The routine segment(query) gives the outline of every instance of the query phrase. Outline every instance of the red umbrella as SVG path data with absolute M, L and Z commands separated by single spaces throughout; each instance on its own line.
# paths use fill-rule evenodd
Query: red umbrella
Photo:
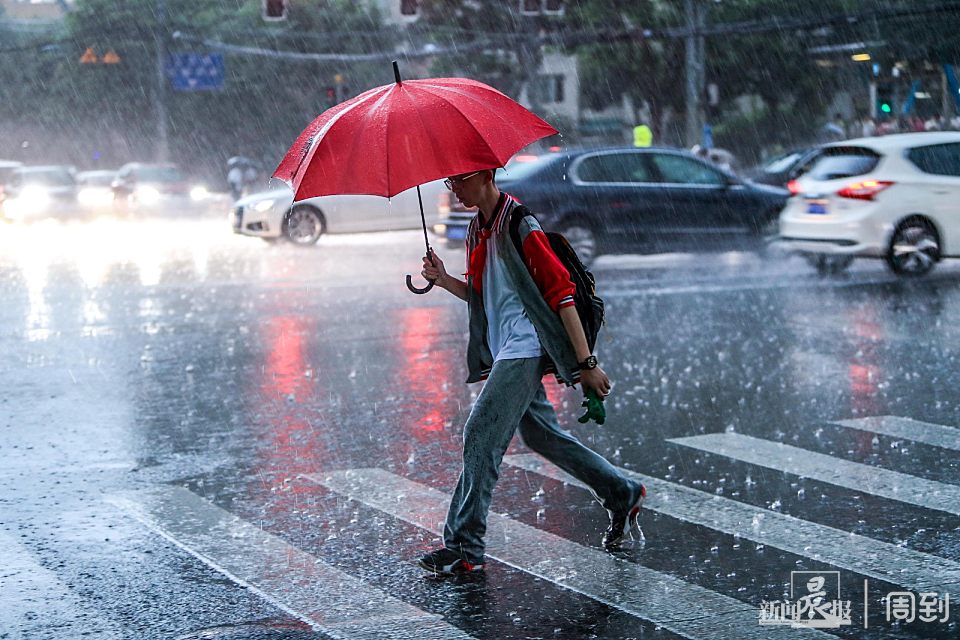
M 322 113 L 303 131 L 282 160 L 273 175 L 292 186 L 295 201 L 310 197 L 337 194 L 366 194 L 391 197 L 414 186 L 452 175 L 503 166 L 519 150 L 534 141 L 557 133 L 556 129 L 496 89 L 477 81 L 461 78 L 445 78 L 401 81 L 398 66 L 393 62 L 396 82 L 369 90 Z M 430 250 L 421 203 L 421 212 L 428 255 Z

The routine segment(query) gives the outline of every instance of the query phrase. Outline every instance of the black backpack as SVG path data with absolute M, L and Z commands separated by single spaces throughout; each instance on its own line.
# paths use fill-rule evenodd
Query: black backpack
M 596 295 L 595 277 L 584 265 L 567 239 L 560 232 L 545 232 L 551 248 L 568 271 L 572 282 L 576 285 L 576 292 L 574 296 L 576 309 L 582 325 L 590 351 L 593 352 L 599 331 L 604 322 L 604 301 Z

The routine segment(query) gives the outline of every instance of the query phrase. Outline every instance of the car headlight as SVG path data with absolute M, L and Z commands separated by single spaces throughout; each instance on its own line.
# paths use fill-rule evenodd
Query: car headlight
M 191 188 L 190 192 L 190 196 L 191 200 L 196 201 L 200 201 L 205 200 L 209 196 L 209 192 L 206 186 L 198 185 Z
M 275 204 L 277 200 L 271 199 L 266 199 L 258 202 L 251 206 L 256 212 L 265 212 L 271 209 Z
M 114 193 L 109 189 L 101 187 L 85 187 L 80 190 L 77 195 L 78 200 L 81 204 L 89 206 L 108 205 L 114 200 Z
M 17 197 L 11 198 L 6 201 L 5 205 L 13 214 L 21 216 L 27 214 L 40 212 L 48 208 L 52 201 L 48 192 L 40 187 L 28 187 L 23 189 Z
M 154 187 L 148 186 L 140 186 L 135 191 L 135 195 L 136 199 L 144 204 L 149 205 L 156 204 L 161 199 L 161 194 L 159 190 Z

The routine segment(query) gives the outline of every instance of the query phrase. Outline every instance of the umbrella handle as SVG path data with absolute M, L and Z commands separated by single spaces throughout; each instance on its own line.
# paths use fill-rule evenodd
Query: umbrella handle
M 419 288 L 413 285 L 412 278 L 409 274 L 406 277 L 406 286 L 412 293 L 419 294 L 425 294 L 431 290 L 435 284 L 435 281 L 428 281 L 427 287 Z M 426 256 L 432 263 L 432 250 L 427 243 L 427 252 Z
M 421 288 L 417 288 L 412 282 L 412 278 L 409 274 L 406 277 L 406 285 L 409 290 L 413 293 L 418 294 L 425 294 L 430 291 L 433 287 L 435 283 L 432 281 L 428 281 L 427 287 Z

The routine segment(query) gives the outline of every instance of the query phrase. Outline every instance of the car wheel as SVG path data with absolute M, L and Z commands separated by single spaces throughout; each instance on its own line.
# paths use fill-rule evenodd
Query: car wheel
M 855 258 L 852 256 L 816 254 L 812 255 L 808 255 L 807 259 L 813 267 L 815 267 L 819 275 L 824 276 L 840 274 L 846 270 L 852 263 Z
M 590 227 L 575 223 L 564 227 L 562 232 L 575 251 L 583 264 L 588 267 L 595 259 L 599 254 L 596 234 Z
M 300 205 L 291 209 L 284 219 L 282 227 L 283 235 L 292 243 L 299 246 L 309 246 L 316 243 L 325 230 L 321 214 L 315 208 Z
M 892 236 L 886 259 L 889 266 L 894 273 L 905 276 L 919 276 L 929 272 L 940 258 L 941 253 L 939 236 L 929 221 L 919 217 L 915 217 L 907 220 L 899 225 Z

